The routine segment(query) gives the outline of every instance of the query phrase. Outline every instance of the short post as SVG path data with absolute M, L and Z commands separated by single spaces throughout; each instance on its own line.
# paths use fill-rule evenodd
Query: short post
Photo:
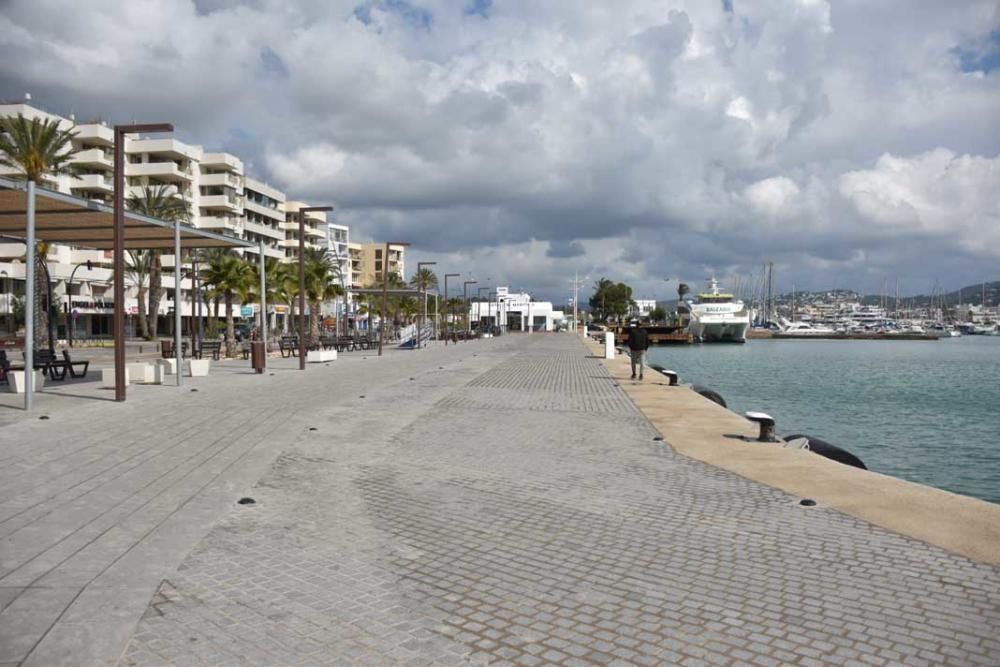
M 605 359 L 615 359 L 614 332 L 608 331 L 605 335 Z

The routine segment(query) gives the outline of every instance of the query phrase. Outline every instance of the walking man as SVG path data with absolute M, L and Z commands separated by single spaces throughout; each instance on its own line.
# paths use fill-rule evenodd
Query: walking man
M 631 379 L 636 380 L 636 370 L 638 366 L 638 379 L 643 381 L 643 373 L 644 369 L 646 352 L 649 346 L 649 339 L 648 334 L 644 328 L 639 327 L 637 319 L 630 322 L 628 345 L 630 352 L 631 368 L 632 372 Z

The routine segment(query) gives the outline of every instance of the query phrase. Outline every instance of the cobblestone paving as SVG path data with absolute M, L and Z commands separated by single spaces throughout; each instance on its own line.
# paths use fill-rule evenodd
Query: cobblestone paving
M 306 432 L 253 490 L 258 505 L 236 508 L 159 588 L 123 660 L 124 665 L 449 665 L 782 665 L 997 665 L 1000 659 L 1000 572 L 828 509 L 802 506 L 786 494 L 677 455 L 656 435 L 599 364 L 570 336 L 538 336 L 525 340 L 517 356 L 481 354 L 458 372 L 430 373 L 368 395 L 363 402 L 330 410 L 316 432 Z

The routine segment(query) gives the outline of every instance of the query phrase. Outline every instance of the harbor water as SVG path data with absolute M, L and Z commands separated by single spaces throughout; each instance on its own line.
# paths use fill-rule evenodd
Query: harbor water
M 860 457 L 871 470 L 1000 504 L 1000 337 L 969 336 L 935 341 L 750 340 L 744 345 L 700 345 L 651 348 L 648 362 L 676 370 L 684 383 L 702 384 L 721 393 L 732 411 L 763 410 L 776 418 L 778 435 L 806 433 L 847 449 Z

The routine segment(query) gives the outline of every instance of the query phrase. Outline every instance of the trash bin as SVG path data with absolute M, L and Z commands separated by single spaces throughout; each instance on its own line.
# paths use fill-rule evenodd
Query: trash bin
M 264 341 L 250 341 L 251 360 L 251 364 L 256 373 L 263 373 L 266 366 L 266 360 L 265 345 Z

